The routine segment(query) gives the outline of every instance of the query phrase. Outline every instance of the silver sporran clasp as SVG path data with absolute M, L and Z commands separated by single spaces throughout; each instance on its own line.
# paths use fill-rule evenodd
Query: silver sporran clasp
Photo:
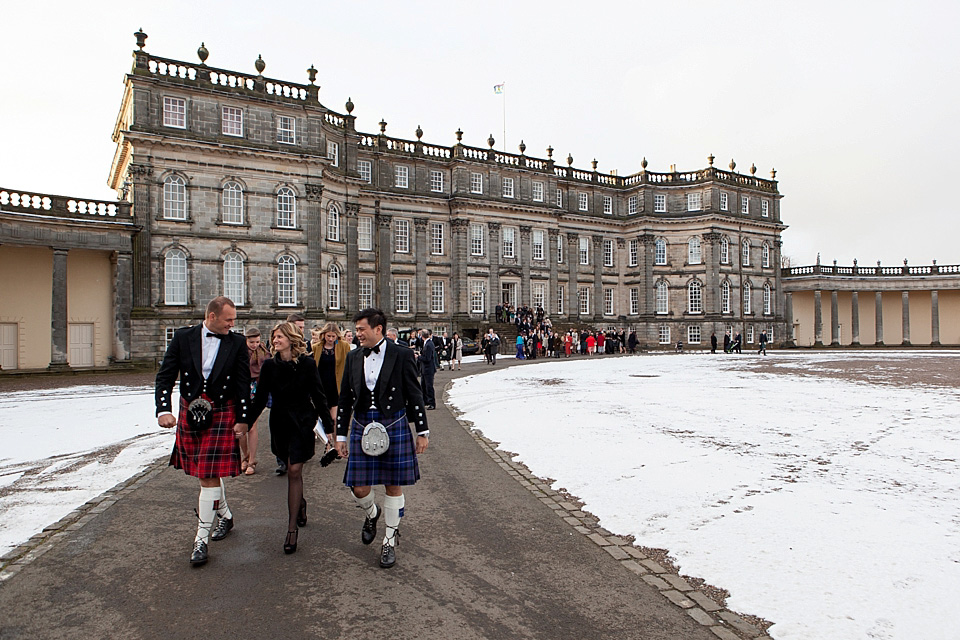
M 373 456 L 380 456 L 388 450 L 390 443 L 389 435 L 386 428 L 382 423 L 374 421 L 365 426 L 361 440 L 361 449 L 366 455 Z

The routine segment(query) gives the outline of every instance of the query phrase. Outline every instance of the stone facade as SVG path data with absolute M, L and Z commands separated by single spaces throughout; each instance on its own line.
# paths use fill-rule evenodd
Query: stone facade
M 499 300 L 532 305 L 542 300 L 549 316 L 560 326 L 628 326 L 650 347 L 700 335 L 705 346 L 712 332 L 765 328 L 777 340 L 786 330 L 780 272 L 780 194 L 775 180 L 748 175 L 713 167 L 687 172 L 640 172 L 627 176 L 609 175 L 556 162 L 548 148 L 546 159 L 495 151 L 492 136 L 486 149 L 462 145 L 442 146 L 423 142 L 421 129 L 411 141 L 386 135 L 386 121 L 374 135 L 356 131 L 352 102 L 341 115 L 319 104 L 316 84 L 298 84 L 237 72 L 156 57 L 141 49 L 135 51 L 114 133 L 116 152 L 110 175 L 110 186 L 126 192 L 139 231 L 133 245 L 133 357 L 152 360 L 160 356 L 170 329 L 200 320 L 205 302 L 222 292 L 240 300 L 238 325 L 267 327 L 294 311 L 306 314 L 309 326 L 327 319 L 345 323 L 368 302 L 385 309 L 393 325 L 441 327 L 471 334 L 484 328 Z

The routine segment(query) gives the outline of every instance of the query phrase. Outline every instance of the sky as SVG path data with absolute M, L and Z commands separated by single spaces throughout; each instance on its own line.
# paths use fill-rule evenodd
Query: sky
M 953 352 L 862 352 L 848 371 L 849 354 L 792 351 L 760 356 L 689 356 L 666 354 L 611 359 L 599 357 L 507 368 L 455 380 L 447 399 L 476 428 L 536 474 L 580 499 L 602 527 L 619 536 L 634 536 L 639 547 L 666 549 L 680 572 L 729 591 L 728 608 L 774 622 L 768 633 L 775 640 L 849 640 L 857 637 L 887 640 L 957 640 L 956 596 L 960 589 L 960 485 L 957 481 L 960 408 L 953 379 L 960 358 Z M 917 380 L 921 371 L 925 383 L 899 384 L 896 379 Z M 891 376 L 890 369 L 909 369 L 913 374 Z
M 348 96 L 356 104 L 357 130 L 376 133 L 381 117 L 388 122 L 387 134 L 412 140 L 419 124 L 428 143 L 453 145 L 457 128 L 464 130 L 464 144 L 484 148 L 491 133 L 498 149 L 514 152 L 522 139 L 529 155 L 543 157 L 551 144 L 559 161 L 571 153 L 576 168 L 587 169 L 595 157 L 601 172 L 636 173 L 645 157 L 652 172 L 706 168 L 708 154 L 725 170 L 732 158 L 744 174 L 754 163 L 761 178 L 776 168 L 782 200 L 784 255 L 795 265 L 813 264 L 819 252 L 824 263 L 899 264 L 959 264 L 954 239 L 960 232 L 952 166 L 960 146 L 960 42 L 954 26 L 960 22 L 960 4 L 944 0 L 781 3 L 764 1 L 565 2 L 423 2 L 190 2 L 136 3 L 102 0 L 92 4 L 42 0 L 5 6 L 0 71 L 0 188 L 107 199 L 116 197 L 106 184 L 114 147 L 111 137 L 139 27 L 148 34 L 146 52 L 193 63 L 201 41 L 209 48 L 209 66 L 251 73 L 258 54 L 266 61 L 265 76 L 305 84 L 307 67 L 316 65 L 322 103 L 341 114 Z M 507 84 L 502 98 L 492 91 L 499 82 Z

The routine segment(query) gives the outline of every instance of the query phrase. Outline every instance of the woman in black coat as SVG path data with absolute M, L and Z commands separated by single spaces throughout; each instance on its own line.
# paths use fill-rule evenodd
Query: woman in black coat
M 298 527 L 306 524 L 306 501 L 303 497 L 302 467 L 315 453 L 314 427 L 319 417 L 323 422 L 325 432 L 332 434 L 334 427 L 314 358 L 306 354 L 306 342 L 296 325 L 285 322 L 277 325 L 271 333 L 271 342 L 275 355 L 263 363 L 249 421 L 254 422 L 266 405 L 268 395 L 273 396 L 269 422 L 271 437 L 271 450 L 278 458 L 287 462 L 289 531 L 283 544 L 285 553 L 293 553 L 297 550 Z

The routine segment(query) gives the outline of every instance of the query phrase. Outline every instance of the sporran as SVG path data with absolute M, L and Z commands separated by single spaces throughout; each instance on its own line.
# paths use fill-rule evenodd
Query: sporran
M 203 431 L 207 429 L 212 425 L 213 417 L 213 406 L 209 401 L 201 396 L 192 401 L 188 406 L 186 415 L 188 425 L 192 431 Z
M 386 428 L 382 423 L 374 421 L 368 424 L 364 428 L 361 440 L 361 449 L 367 455 L 376 457 L 381 455 L 389 449 L 390 439 Z

